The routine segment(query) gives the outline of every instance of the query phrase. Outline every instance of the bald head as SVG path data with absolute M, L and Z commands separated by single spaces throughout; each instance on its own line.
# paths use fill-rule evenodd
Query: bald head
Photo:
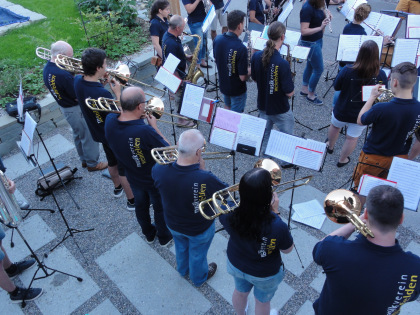
M 182 133 L 179 139 L 178 148 L 179 153 L 180 157 L 185 158 L 194 157 L 198 149 L 202 148 L 204 144 L 204 138 L 202 134 L 199 130 L 195 129 L 191 129 Z
M 130 111 L 130 112 L 135 110 L 139 104 L 144 103 L 145 103 L 145 95 L 143 90 L 139 87 L 129 87 L 125 89 L 124 89 L 121 95 L 120 102 L 121 102 L 121 106 L 124 111 Z
M 52 61 L 54 61 L 59 53 L 66 56 L 73 57 L 73 49 L 71 46 L 71 45 L 64 41 L 57 41 L 51 45 L 51 49 Z
M 185 23 L 184 19 L 179 15 L 173 15 L 170 20 L 169 23 L 169 27 L 173 30 L 174 30 L 178 27 L 183 27 Z

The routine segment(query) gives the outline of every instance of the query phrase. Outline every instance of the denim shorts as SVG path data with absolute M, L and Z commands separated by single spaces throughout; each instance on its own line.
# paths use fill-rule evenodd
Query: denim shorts
M 235 267 L 230 263 L 229 259 L 227 259 L 227 269 L 228 273 L 234 277 L 235 285 L 236 290 L 240 292 L 245 293 L 250 292 L 254 286 L 254 295 L 256 299 L 262 303 L 265 303 L 271 301 L 279 285 L 283 279 L 285 274 L 284 269 L 284 265 L 281 266 L 279 272 L 275 275 L 263 278 L 259 277 L 255 277 L 244 273 Z
M 5 234 L 5 233 L 2 227 L 0 225 L 0 242 L 4 239 L 6 235 Z M 3 260 L 5 256 L 4 252 L 0 249 L 0 261 L 2 261 Z

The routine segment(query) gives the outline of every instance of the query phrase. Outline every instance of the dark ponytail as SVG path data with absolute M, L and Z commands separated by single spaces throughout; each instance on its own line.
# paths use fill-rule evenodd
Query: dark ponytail
M 268 68 L 271 58 L 275 51 L 275 41 L 282 37 L 281 36 L 285 34 L 286 29 L 283 23 L 276 21 L 269 26 L 267 33 L 269 39 L 266 44 L 266 46 L 263 51 L 262 57 L 262 61 L 264 68 Z
M 171 4 L 166 0 L 156 0 L 153 4 L 150 13 L 150 21 L 156 17 L 159 12 L 159 10 L 163 10 L 169 6 Z

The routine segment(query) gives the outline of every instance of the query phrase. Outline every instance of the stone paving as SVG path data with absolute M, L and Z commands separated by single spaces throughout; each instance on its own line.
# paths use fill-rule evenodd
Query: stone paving
M 91 232 L 77 233 L 67 239 L 51 253 L 50 250 L 60 242 L 66 234 L 66 227 L 59 213 L 33 212 L 20 224 L 19 229 L 40 258 L 48 254 L 44 261 L 48 267 L 83 278 L 82 282 L 58 272 L 48 278 L 35 281 L 34 286 L 43 287 L 46 292 L 38 300 L 31 302 L 23 309 L 17 304 L 11 304 L 6 293 L 0 290 L 1 314 L 216 314 L 234 314 L 231 298 L 234 286 L 233 280 L 226 270 L 226 247 L 229 236 L 223 231 L 216 234 L 209 251 L 209 260 L 218 263 L 218 270 L 214 277 L 200 288 L 195 288 L 187 278 L 180 277 L 175 268 L 174 246 L 163 248 L 156 242 L 151 245 L 146 243 L 133 213 L 125 210 L 125 199 L 111 197 L 112 182 L 99 173 L 90 173 L 81 168 L 72 140 L 70 128 L 65 121 L 60 123 L 55 131 L 42 135 L 55 162 L 80 168 L 76 175 L 83 177 L 68 184 L 67 191 L 61 188 L 56 191 L 56 198 L 70 227 L 80 230 L 94 228 Z M 286 275 L 272 301 L 272 306 L 282 314 L 313 315 L 312 304 L 319 294 L 325 278 L 320 267 L 312 261 L 312 250 L 316 242 L 339 226 L 326 219 L 320 231 L 292 221 L 292 232 L 302 266 L 295 250 L 284 256 Z M 309 185 L 296 189 L 293 202 L 298 203 L 315 199 L 322 203 L 327 193 L 342 186 L 346 186 L 362 144 L 362 138 L 349 166 L 339 169 L 335 165 L 338 153 L 328 156 L 322 173 L 301 169 L 297 173 L 297 177 L 315 175 Z M 16 149 L 3 159 L 7 168 L 7 175 L 15 180 L 20 193 L 35 208 L 58 209 L 51 196 L 41 201 L 34 193 L 39 171 L 26 163 Z M 295 98 L 295 117 L 314 131 L 297 124 L 295 134 L 305 133 L 308 138 L 323 141 L 327 132 L 315 129 L 328 124 L 332 94 L 331 90 L 326 97 L 324 106 L 316 107 L 308 104 L 300 97 Z M 398 229 L 398 238 L 403 248 L 420 255 L 420 236 L 418 212 L 405 210 L 405 223 Z M 334 60 L 337 37 L 345 21 L 334 11 L 335 22 L 333 35 L 325 35 L 324 59 L 327 71 Z M 13 261 L 28 257 L 29 252 L 18 235 L 14 233 L 14 247 L 10 248 L 11 231 L 8 229 L 4 244 Z M 208 161 L 208 168 L 226 182 L 233 183 L 231 161 Z M 236 154 L 236 182 L 256 161 L 258 157 Z M 284 221 L 288 220 L 291 192 L 287 191 L 280 196 L 281 214 Z M 246 112 L 255 108 L 256 98 L 256 83 L 248 83 L 248 98 Z M 405 305 L 401 314 L 411 315 L 420 314 L 420 300 Z M 289 21 L 289 29 L 296 29 L 298 25 L 298 13 L 301 5 L 298 1 Z M 28 285 L 36 267 L 17 278 L 16 283 L 20 285 Z M 44 169 L 50 166 L 44 149 L 34 146 Z M 297 64 L 296 92 L 300 87 L 300 78 L 305 64 Z M 166 124 L 158 125 L 171 142 L 172 127 Z M 146 83 L 151 82 L 149 73 L 154 74 L 150 67 L 139 75 Z M 331 82 L 319 82 L 318 94 L 325 93 Z M 381 4 L 372 0 L 372 5 L 377 12 L 379 7 L 392 8 L 395 4 Z M 282 182 L 293 178 L 293 170 L 284 170 Z M 209 133 L 209 126 L 201 123 L 199 128 L 206 137 Z M 233 1 L 232 8 L 245 9 L 242 1 Z M 249 313 L 254 314 L 254 300 L 250 297 Z M 221 148 L 209 144 L 209 151 L 217 151 Z M 80 209 L 70 200 L 68 192 L 74 197 Z M 175 128 L 177 138 L 183 129 Z M 344 140 L 341 136 L 337 145 L 341 146 Z M 215 93 L 205 93 L 210 97 L 215 97 Z M 41 269 L 37 275 L 44 275 Z

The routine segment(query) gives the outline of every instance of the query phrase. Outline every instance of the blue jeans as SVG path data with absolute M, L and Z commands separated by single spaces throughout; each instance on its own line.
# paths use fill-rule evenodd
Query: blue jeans
M 200 63 L 204 58 L 205 60 L 206 52 L 206 45 L 204 45 L 204 37 L 207 37 L 207 33 L 203 35 L 202 27 L 203 23 L 204 22 L 198 22 L 194 23 L 188 23 L 189 29 L 190 27 L 191 34 L 195 34 L 200 36 L 202 40 L 201 39 L 200 47 L 200 51 L 198 57 L 198 63 Z M 194 37 L 194 41 L 196 47 L 198 40 L 198 39 Z
M 245 293 L 250 292 L 254 286 L 254 295 L 256 299 L 262 303 L 265 303 L 271 301 L 279 285 L 283 279 L 285 274 L 284 269 L 284 265 L 280 266 L 280 269 L 278 273 L 272 276 L 261 278 L 263 277 L 256 277 L 245 273 L 235 267 L 230 263 L 229 259 L 227 259 L 227 269 L 228 273 L 234 277 L 235 285 L 236 290 L 240 292 Z
M 157 235 L 159 239 L 166 240 L 171 237 L 171 235 L 167 227 L 164 219 L 163 210 L 161 199 L 159 192 L 156 188 L 146 189 L 140 189 L 137 187 L 131 186 L 132 190 L 135 200 L 135 211 L 138 223 L 140 224 L 143 234 L 147 237 L 151 237 L 155 234 L 157 229 Z M 150 211 L 149 213 L 150 204 L 153 204 L 154 213 L 155 227 L 151 222 Z
M 237 96 L 232 96 L 224 95 L 223 93 L 225 105 L 231 110 L 239 113 L 243 113 L 246 104 L 247 96 L 247 92 Z
M 213 223 L 207 230 L 200 234 L 193 236 L 186 235 L 175 231 L 171 229 L 168 229 L 171 231 L 175 245 L 177 269 L 181 276 L 186 276 L 189 272 L 189 277 L 195 286 L 199 286 L 207 280 L 208 270 L 207 254 L 215 233 L 215 223 Z
M 310 47 L 311 49 L 308 56 L 306 67 L 303 74 L 303 86 L 308 86 L 309 92 L 314 92 L 324 69 L 322 51 L 323 42 L 322 38 L 314 42 L 306 41 L 301 40 L 299 45 L 306 47 Z

